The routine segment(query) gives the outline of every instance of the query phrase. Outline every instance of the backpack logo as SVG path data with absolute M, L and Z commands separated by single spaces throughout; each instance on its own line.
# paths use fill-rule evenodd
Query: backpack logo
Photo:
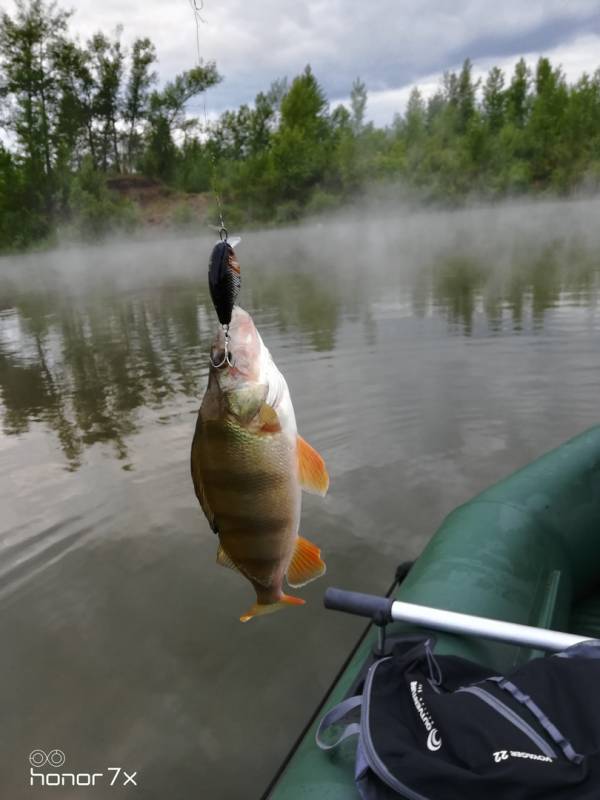
M 428 749 L 432 751 L 436 751 L 440 749 L 442 744 L 441 736 L 435 727 L 429 733 L 427 740 L 427 745 Z
M 529 752 L 500 750 L 493 752 L 494 762 L 499 763 L 510 758 L 515 758 L 526 759 L 548 763 L 552 763 L 553 759 L 547 756 L 530 753 Z
M 428 732 L 427 743 L 427 747 L 430 751 L 434 752 L 440 749 L 442 745 L 442 739 L 428 710 L 423 698 L 423 685 L 416 681 L 411 681 L 410 686 L 411 696 L 416 710 L 423 725 Z

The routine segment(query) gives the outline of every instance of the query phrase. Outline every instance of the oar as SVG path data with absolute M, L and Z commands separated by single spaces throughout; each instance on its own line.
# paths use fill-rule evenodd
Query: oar
M 328 588 L 325 593 L 324 604 L 326 608 L 371 618 L 379 625 L 383 625 L 393 620 L 417 625 L 431 629 L 495 640 L 547 651 L 561 651 L 579 643 L 592 640 L 587 637 L 515 623 L 424 606 L 372 595 L 346 591 L 335 588 Z

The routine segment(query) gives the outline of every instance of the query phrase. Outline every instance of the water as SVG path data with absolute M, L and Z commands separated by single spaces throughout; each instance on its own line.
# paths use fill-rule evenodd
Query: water
M 205 286 L 209 239 L 133 243 L 0 260 L 0 548 L 0 693 L 4 719 L 0 731 L 0 796 L 17 800 L 50 790 L 29 787 L 29 753 L 35 748 L 65 751 L 65 771 L 106 773 L 109 766 L 136 772 L 140 788 L 121 787 L 120 796 L 152 798 L 258 798 L 363 627 L 360 621 L 322 610 L 321 599 L 326 584 L 378 593 L 386 590 L 397 564 L 418 554 L 446 513 L 493 481 L 599 420 L 599 201 L 584 201 L 444 214 L 393 214 L 246 236 L 238 251 L 245 279 L 241 296 L 289 383 L 301 433 L 326 457 L 332 481 L 328 499 L 306 497 L 301 532 L 321 546 L 328 565 L 327 577 L 300 591 L 309 604 L 241 626 L 237 619 L 253 600 L 249 584 L 215 564 L 216 541 L 196 503 L 189 474 L 189 447 L 206 376 L 207 353 L 215 322 Z M 112 798 L 116 791 L 104 784 L 92 789 L 52 789 L 61 798 Z

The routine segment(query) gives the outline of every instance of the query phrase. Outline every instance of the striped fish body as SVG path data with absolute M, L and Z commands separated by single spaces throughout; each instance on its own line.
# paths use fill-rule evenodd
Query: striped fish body
M 256 433 L 242 426 L 233 418 L 203 421 L 199 416 L 192 452 L 202 473 L 206 500 L 218 522 L 218 533 L 221 546 L 236 567 L 254 586 L 259 604 L 275 603 L 281 598 L 283 579 L 294 552 L 300 516 L 301 492 L 298 476 L 296 442 L 282 431 Z
M 294 411 L 286 382 L 274 363 L 249 314 L 234 306 L 227 342 L 223 331 L 219 331 L 213 342 L 208 386 L 199 412 L 191 453 L 191 469 L 196 495 L 212 528 L 219 536 L 218 563 L 236 570 L 249 580 L 255 589 L 257 602 L 240 620 L 245 621 L 290 605 L 301 605 L 304 600 L 283 593 L 284 576 L 290 586 L 301 586 L 326 572 L 319 548 L 298 535 L 302 489 L 323 495 L 327 491 L 328 477 L 323 460 L 297 433 Z M 227 351 L 232 358 L 223 358 Z

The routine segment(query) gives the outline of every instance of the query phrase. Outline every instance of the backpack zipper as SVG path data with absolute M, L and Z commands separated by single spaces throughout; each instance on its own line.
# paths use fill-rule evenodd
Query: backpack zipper
M 477 697 L 488 705 L 511 723 L 530 739 L 541 752 L 545 756 L 556 759 L 556 753 L 543 737 L 539 734 L 511 708 L 504 703 L 491 693 L 477 686 L 471 686 L 467 687 L 462 687 L 455 691 L 470 693 Z
M 369 725 L 371 689 L 376 668 L 385 661 L 391 660 L 390 656 L 378 661 L 369 668 L 363 690 L 364 699 L 360 722 L 361 730 L 360 742 L 363 745 L 368 765 L 383 782 L 408 800 L 430 800 L 426 796 L 416 792 L 400 782 L 395 776 L 391 774 L 384 763 L 377 754 L 370 735 Z

